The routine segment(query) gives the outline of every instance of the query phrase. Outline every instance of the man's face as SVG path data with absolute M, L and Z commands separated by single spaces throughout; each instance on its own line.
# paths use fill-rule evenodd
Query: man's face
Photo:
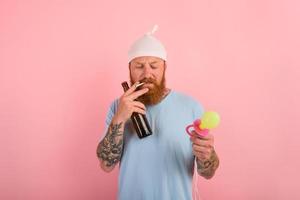
M 161 99 L 163 95 L 165 88 L 165 67 L 166 69 L 165 61 L 159 58 L 155 57 L 147 56 L 142 56 L 144 57 L 139 57 L 132 60 L 129 65 L 130 75 L 131 84 L 135 83 L 137 81 L 141 82 L 145 82 L 146 83 L 139 88 L 145 88 L 145 87 L 149 88 L 149 90 L 146 94 L 141 96 L 138 100 L 147 105 L 150 105 L 158 103 Z

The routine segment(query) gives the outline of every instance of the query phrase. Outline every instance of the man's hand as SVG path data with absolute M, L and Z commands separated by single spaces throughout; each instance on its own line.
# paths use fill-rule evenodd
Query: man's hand
M 150 90 L 148 88 L 144 88 L 135 92 L 137 84 L 139 83 L 137 82 L 133 85 L 120 97 L 119 102 L 118 108 L 116 113 L 114 117 L 120 121 L 127 121 L 131 116 L 133 112 L 141 113 L 142 114 L 146 114 L 146 108 L 144 104 L 138 101 L 135 101 L 135 99 L 144 94 Z
M 209 133 L 204 137 L 203 137 L 199 135 L 194 131 L 192 131 L 193 134 L 190 139 L 192 142 L 193 154 L 196 156 L 198 173 L 204 177 L 208 179 L 212 177 L 213 176 L 216 169 L 218 168 L 219 164 L 219 160 L 217 155 L 214 149 L 214 139 L 213 135 Z
M 200 160 L 198 161 L 203 161 L 208 160 L 211 156 L 213 152 L 214 148 L 214 139 L 213 135 L 209 133 L 204 137 L 202 137 L 199 135 L 194 131 L 192 131 L 192 137 L 190 138 L 193 144 L 193 152 L 195 156 Z

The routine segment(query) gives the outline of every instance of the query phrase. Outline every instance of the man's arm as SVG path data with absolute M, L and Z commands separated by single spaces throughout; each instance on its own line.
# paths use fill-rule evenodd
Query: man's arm
M 197 170 L 198 174 L 202 176 L 207 179 L 211 179 L 214 176 L 215 172 L 219 165 L 219 159 L 215 151 L 216 150 L 213 150 L 211 155 L 210 158 L 204 161 L 199 160 L 196 156 L 197 168 Z
M 109 172 L 113 170 L 116 164 L 120 161 L 123 149 L 123 139 L 124 125 L 124 121 L 118 120 L 114 118 L 113 119 L 109 127 L 105 137 L 103 139 L 98 145 L 97 148 L 97 157 L 99 158 L 101 165 L 101 167 L 104 171 Z
M 123 149 L 123 141 L 124 127 L 125 123 L 131 116 L 134 111 L 141 114 L 146 114 L 146 109 L 145 105 L 140 102 L 134 100 L 138 98 L 138 97 L 148 92 L 149 88 L 144 88 L 140 90 L 135 91 L 139 82 L 135 82 L 133 86 L 126 91 L 119 99 L 119 102 L 117 110 L 112 119 L 105 137 L 97 146 L 97 157 L 100 159 L 101 167 L 104 171 L 108 172 L 112 171 L 116 164 L 120 161 Z

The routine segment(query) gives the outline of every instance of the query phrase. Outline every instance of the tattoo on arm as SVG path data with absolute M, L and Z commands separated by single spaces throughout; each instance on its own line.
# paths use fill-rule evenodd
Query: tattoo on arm
M 209 159 L 204 161 L 205 162 L 198 160 L 200 159 L 196 158 L 197 162 L 197 170 L 200 175 L 206 178 L 210 178 L 213 177 L 214 174 L 219 165 L 219 160 L 217 155 L 215 151 L 213 149 L 212 155 Z
M 118 124 L 111 124 L 106 135 L 102 141 L 98 144 L 97 150 L 97 154 L 98 158 L 102 159 L 106 167 L 111 167 L 113 166 L 120 161 L 123 147 L 123 135 L 122 130 L 120 130 L 122 126 L 122 122 Z

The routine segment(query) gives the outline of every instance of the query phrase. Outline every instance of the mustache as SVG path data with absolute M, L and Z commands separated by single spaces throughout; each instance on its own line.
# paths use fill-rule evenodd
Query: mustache
M 150 78 L 145 78 L 139 81 L 140 82 L 149 83 L 156 84 L 156 81 L 154 79 Z

